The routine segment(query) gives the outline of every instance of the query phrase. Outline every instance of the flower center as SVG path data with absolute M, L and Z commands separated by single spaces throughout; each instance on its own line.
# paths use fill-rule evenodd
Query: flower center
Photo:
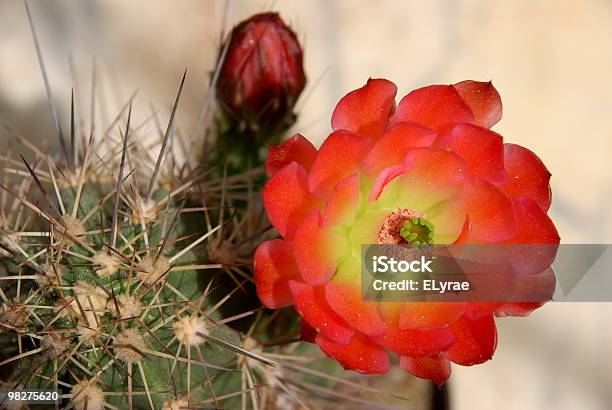
M 419 246 L 425 244 L 432 244 L 434 227 L 424 216 L 421 212 L 403 208 L 394 211 L 388 215 L 381 226 L 377 235 L 377 244 L 409 244 L 415 246 Z
M 414 246 L 429 245 L 433 243 L 433 225 L 428 221 L 422 217 L 413 217 L 410 219 L 405 221 L 400 231 L 401 237 L 408 243 Z

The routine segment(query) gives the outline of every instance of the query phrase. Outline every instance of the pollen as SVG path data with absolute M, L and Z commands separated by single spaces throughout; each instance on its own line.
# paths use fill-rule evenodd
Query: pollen
M 121 319 L 134 318 L 140 316 L 143 307 L 141 302 L 133 296 L 128 294 L 121 294 L 117 296 L 117 302 L 119 306 L 119 316 Z
M 377 244 L 386 244 L 390 245 L 397 244 L 406 244 L 407 242 L 400 232 L 406 222 L 411 220 L 413 218 L 420 218 L 424 216 L 422 213 L 406 208 L 398 208 L 398 209 L 390 213 L 386 218 L 380 228 L 376 238 Z
M 177 321 L 174 325 L 174 331 L 177 338 L 180 342 L 188 346 L 198 346 L 205 342 L 205 338 L 201 335 L 205 335 L 209 332 L 205 321 L 202 317 L 195 315 L 191 316 L 185 316 L 177 320 Z
M 103 410 L 104 406 L 104 392 L 94 383 L 90 383 L 87 379 L 79 382 L 72 387 L 72 397 L 71 402 L 76 410 Z
M 115 337 L 115 345 L 113 349 L 116 357 L 119 360 L 126 363 L 136 362 L 142 359 L 144 351 L 146 348 L 145 340 L 135 327 L 126 329 Z
M 154 283 L 158 281 L 160 277 L 161 277 L 167 273 L 171 266 L 167 258 L 160 256 L 159 257 L 155 256 L 149 255 L 144 258 L 140 264 L 141 269 L 137 273 L 138 278 L 146 284 L 149 285 Z
M 182 410 L 187 409 L 189 405 L 187 401 L 182 399 L 177 399 L 173 400 L 168 400 L 163 403 L 163 405 L 162 410 Z
M 80 238 L 84 236 L 86 231 L 82 223 L 76 218 L 70 215 L 63 215 L 62 220 L 64 226 L 60 228 L 63 233 L 64 229 L 71 237 Z
M 117 272 L 121 263 L 120 259 L 116 256 L 106 251 L 100 251 L 95 254 L 93 258 L 94 268 L 98 276 L 103 277 L 109 277 Z

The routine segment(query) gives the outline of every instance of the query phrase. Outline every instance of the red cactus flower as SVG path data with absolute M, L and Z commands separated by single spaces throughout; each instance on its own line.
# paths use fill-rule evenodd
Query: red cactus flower
M 411 302 L 378 302 L 362 300 L 360 290 L 360 250 L 362 244 L 383 243 L 518 243 L 559 244 L 559 236 L 547 213 L 551 200 L 548 170 L 534 153 L 518 145 L 504 144 L 501 136 L 488 129 L 502 118 L 501 98 L 491 83 L 467 81 L 452 85 L 435 85 L 412 91 L 395 106 L 396 86 L 387 80 L 371 78 L 365 86 L 349 93 L 337 105 L 332 117 L 333 131 L 318 150 L 300 134 L 271 149 L 265 166 L 270 178 L 264 190 L 264 203 L 270 220 L 283 238 L 262 243 L 255 255 L 255 280 L 259 297 L 268 308 L 276 308 L 293 305 L 302 319 L 303 338 L 317 343 L 323 351 L 347 368 L 366 373 L 385 373 L 389 368 L 389 352 L 398 354 L 402 368 L 414 375 L 441 383 L 450 376 L 450 363 L 473 365 L 490 359 L 498 343 L 494 317 L 507 315 L 524 316 L 543 304 L 538 302 Z
M 228 114 L 230 121 L 238 122 L 242 129 L 257 135 L 290 125 L 294 122 L 293 108 L 306 83 L 306 79 L 303 67 L 303 56 L 301 47 L 295 34 L 276 13 L 263 13 L 255 15 L 239 24 L 232 31 L 224 60 L 220 70 L 217 86 L 217 93 L 222 106 Z

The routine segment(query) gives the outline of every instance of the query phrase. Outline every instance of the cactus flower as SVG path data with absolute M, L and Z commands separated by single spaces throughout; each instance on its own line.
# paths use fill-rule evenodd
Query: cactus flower
M 342 98 L 332 115 L 333 131 L 318 150 L 299 133 L 279 146 L 271 146 L 265 168 L 270 178 L 263 190 L 264 204 L 270 220 L 283 238 L 264 242 L 257 249 L 255 259 L 255 281 L 260 299 L 269 309 L 292 305 L 301 317 L 303 338 L 317 343 L 324 352 L 348 369 L 371 374 L 386 373 L 390 365 L 389 354 L 395 352 L 403 369 L 416 376 L 442 383 L 450 376 L 450 364 L 475 365 L 491 359 L 498 343 L 494 317 L 507 315 L 524 316 L 543 304 L 539 302 L 380 302 L 362 300 L 360 290 L 360 253 L 362 244 L 395 244 L 512 243 L 559 244 L 559 236 L 547 212 L 551 203 L 550 174 L 536 154 L 521 146 L 503 142 L 502 136 L 489 129 L 502 118 L 501 97 L 490 82 L 465 81 L 452 85 L 434 85 L 414 90 L 395 104 L 397 86 L 385 79 L 370 79 L 365 85 Z
M 226 44 L 225 57 L 220 68 L 217 89 L 218 99 L 230 123 L 235 123 L 242 131 L 256 138 L 264 138 L 288 127 L 295 121 L 293 108 L 306 83 L 306 79 L 302 63 L 303 57 L 302 50 L 295 34 L 276 13 L 262 13 L 251 17 L 234 28 Z

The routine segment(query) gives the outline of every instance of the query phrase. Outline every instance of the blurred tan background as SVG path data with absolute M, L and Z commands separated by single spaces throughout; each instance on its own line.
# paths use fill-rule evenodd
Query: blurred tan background
M 154 107 L 165 122 L 184 67 L 189 69 L 186 91 L 178 120 L 182 134 L 189 135 L 206 92 L 206 83 L 217 53 L 221 32 L 254 12 L 278 9 L 303 40 L 309 84 L 299 106 L 300 120 L 294 127 L 318 145 L 330 130 L 329 119 L 335 103 L 346 92 L 362 85 L 370 77 L 384 77 L 396 82 L 402 95 L 414 88 L 433 83 L 452 83 L 466 79 L 493 80 L 504 101 L 504 119 L 495 128 L 510 142 L 519 143 L 537 152 L 551 170 L 554 199 L 551 213 L 565 243 L 612 243 L 612 160 L 612 85 L 609 78 L 612 71 L 612 1 L 597 0 L 431 1 L 270 1 L 156 0 L 110 0 L 88 1 L 49 0 L 32 2 L 32 9 L 54 94 L 64 118 L 68 117 L 70 87 L 74 86 L 83 130 L 88 128 L 92 58 L 96 58 L 98 93 L 102 102 L 96 122 L 111 119 L 133 91 L 138 89 L 136 116 L 144 120 Z M 499 319 L 500 346 L 492 362 L 472 368 L 454 367 L 449 386 L 454 409 L 609 409 L 612 405 L 612 304 L 567 303 L 547 305 L 527 319 Z M 22 0 L 0 0 L 0 147 L 5 148 L 5 123 L 35 141 L 54 132 Z

